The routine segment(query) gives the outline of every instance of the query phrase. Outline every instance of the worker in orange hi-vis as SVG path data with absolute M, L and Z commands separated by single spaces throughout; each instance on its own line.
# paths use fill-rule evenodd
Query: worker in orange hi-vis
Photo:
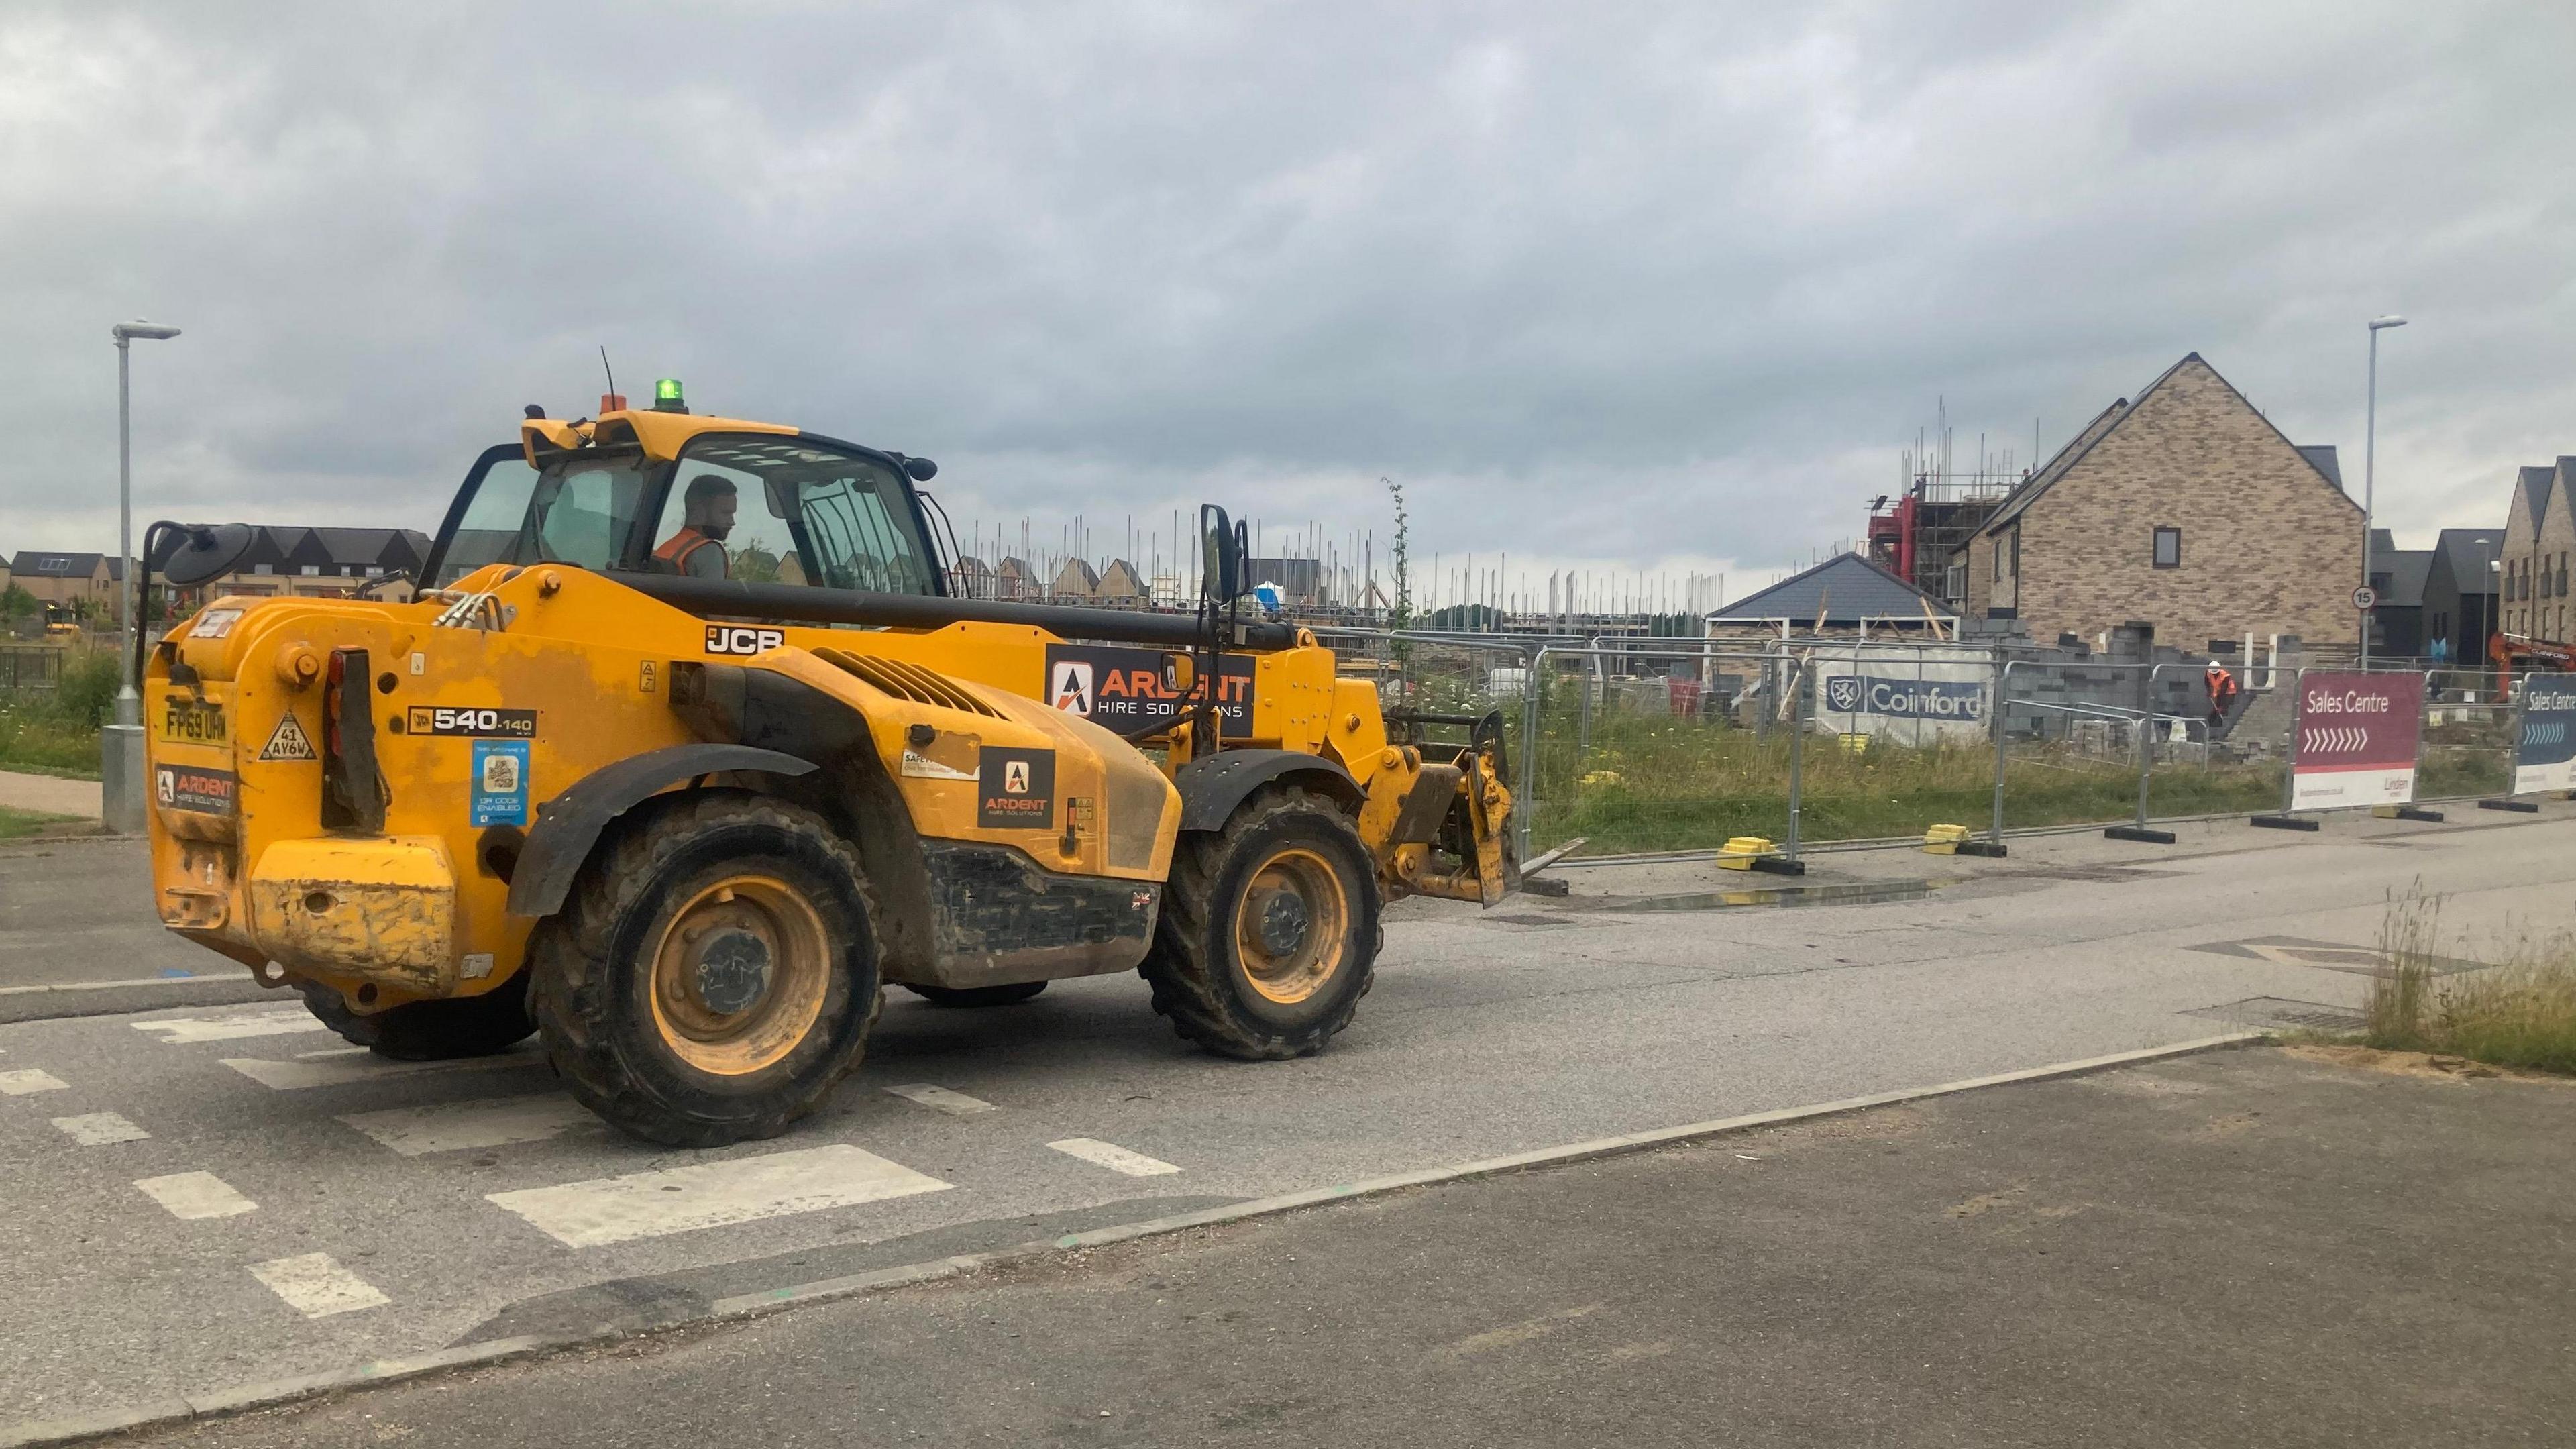
M 2238 685 L 2232 673 L 2216 660 L 2212 660 L 2207 667 L 2206 679 L 2210 704 L 2208 725 L 2213 732 L 2221 727 L 2238 693 Z
M 688 484 L 684 494 L 685 524 L 655 550 L 653 558 L 674 573 L 692 577 L 722 579 L 729 576 L 729 558 L 723 544 L 736 520 L 738 502 L 736 484 L 718 474 L 700 474 Z

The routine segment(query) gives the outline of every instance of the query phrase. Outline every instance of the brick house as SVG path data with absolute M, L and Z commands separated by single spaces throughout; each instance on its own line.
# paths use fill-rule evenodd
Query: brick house
M 104 554 L 22 550 L 10 563 L 10 579 L 42 603 L 67 607 L 85 600 L 111 613 L 116 606 L 116 591 L 122 576 L 115 559 Z
M 2088 640 L 2130 620 L 2152 623 L 2159 642 L 2188 649 L 2253 635 L 2295 634 L 2312 644 L 2354 643 L 2359 629 L 2350 596 L 2361 574 L 2362 509 L 2342 491 L 2332 448 L 2295 446 L 2196 352 L 2181 359 L 2134 398 L 2115 401 L 2012 492 L 1964 549 L 1971 618 L 2018 619 L 2043 643 L 2066 633 Z
M 2576 501 L 2576 457 L 2559 457 L 2554 464 L 2520 467 L 2512 494 L 2501 553 L 2500 630 L 2510 639 L 2532 639 L 2561 644 L 2571 641 L 2569 618 L 2570 555 L 2576 551 Z

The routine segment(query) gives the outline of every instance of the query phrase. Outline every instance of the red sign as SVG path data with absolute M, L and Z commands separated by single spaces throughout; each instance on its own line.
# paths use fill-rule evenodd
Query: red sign
M 2412 799 L 2423 717 L 2424 679 L 2420 673 L 2378 674 L 2320 671 L 2300 676 L 2291 809 L 2318 809 L 2406 803 Z

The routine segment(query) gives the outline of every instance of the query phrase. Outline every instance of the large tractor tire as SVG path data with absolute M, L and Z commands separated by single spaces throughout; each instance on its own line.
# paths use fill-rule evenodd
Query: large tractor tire
M 1271 786 L 1255 793 L 1218 832 L 1185 832 L 1177 846 L 1152 949 L 1140 970 L 1153 988 L 1153 1003 L 1181 1035 L 1214 1053 L 1244 1060 L 1281 1060 L 1313 1054 L 1344 1028 L 1373 982 L 1381 903 L 1369 856 L 1350 818 L 1331 801 L 1293 786 Z
M 1016 1004 L 1032 999 L 1045 990 L 1047 982 L 1039 981 L 970 988 L 953 988 L 903 983 L 904 989 L 937 1006 L 951 1008 L 982 1008 Z
M 766 797 L 721 790 L 687 794 L 624 821 L 585 866 L 562 913 L 542 921 L 532 941 L 534 1010 L 550 1056 L 575 1097 L 618 1128 L 651 1142 L 698 1149 L 776 1136 L 819 1105 L 854 1066 L 882 1001 L 873 902 L 851 845 L 810 811 Z
M 536 1031 L 524 979 L 517 979 L 478 996 L 407 1003 L 366 1015 L 353 1011 L 339 991 L 317 983 L 299 983 L 299 990 L 311 1014 L 344 1040 L 387 1058 L 408 1061 L 429 1061 L 478 1057 L 502 1052 Z

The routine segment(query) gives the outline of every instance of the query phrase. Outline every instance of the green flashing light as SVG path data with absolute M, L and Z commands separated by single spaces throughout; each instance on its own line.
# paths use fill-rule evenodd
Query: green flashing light
M 680 380 L 671 378 L 658 379 L 655 385 L 655 411 L 687 412 Z

